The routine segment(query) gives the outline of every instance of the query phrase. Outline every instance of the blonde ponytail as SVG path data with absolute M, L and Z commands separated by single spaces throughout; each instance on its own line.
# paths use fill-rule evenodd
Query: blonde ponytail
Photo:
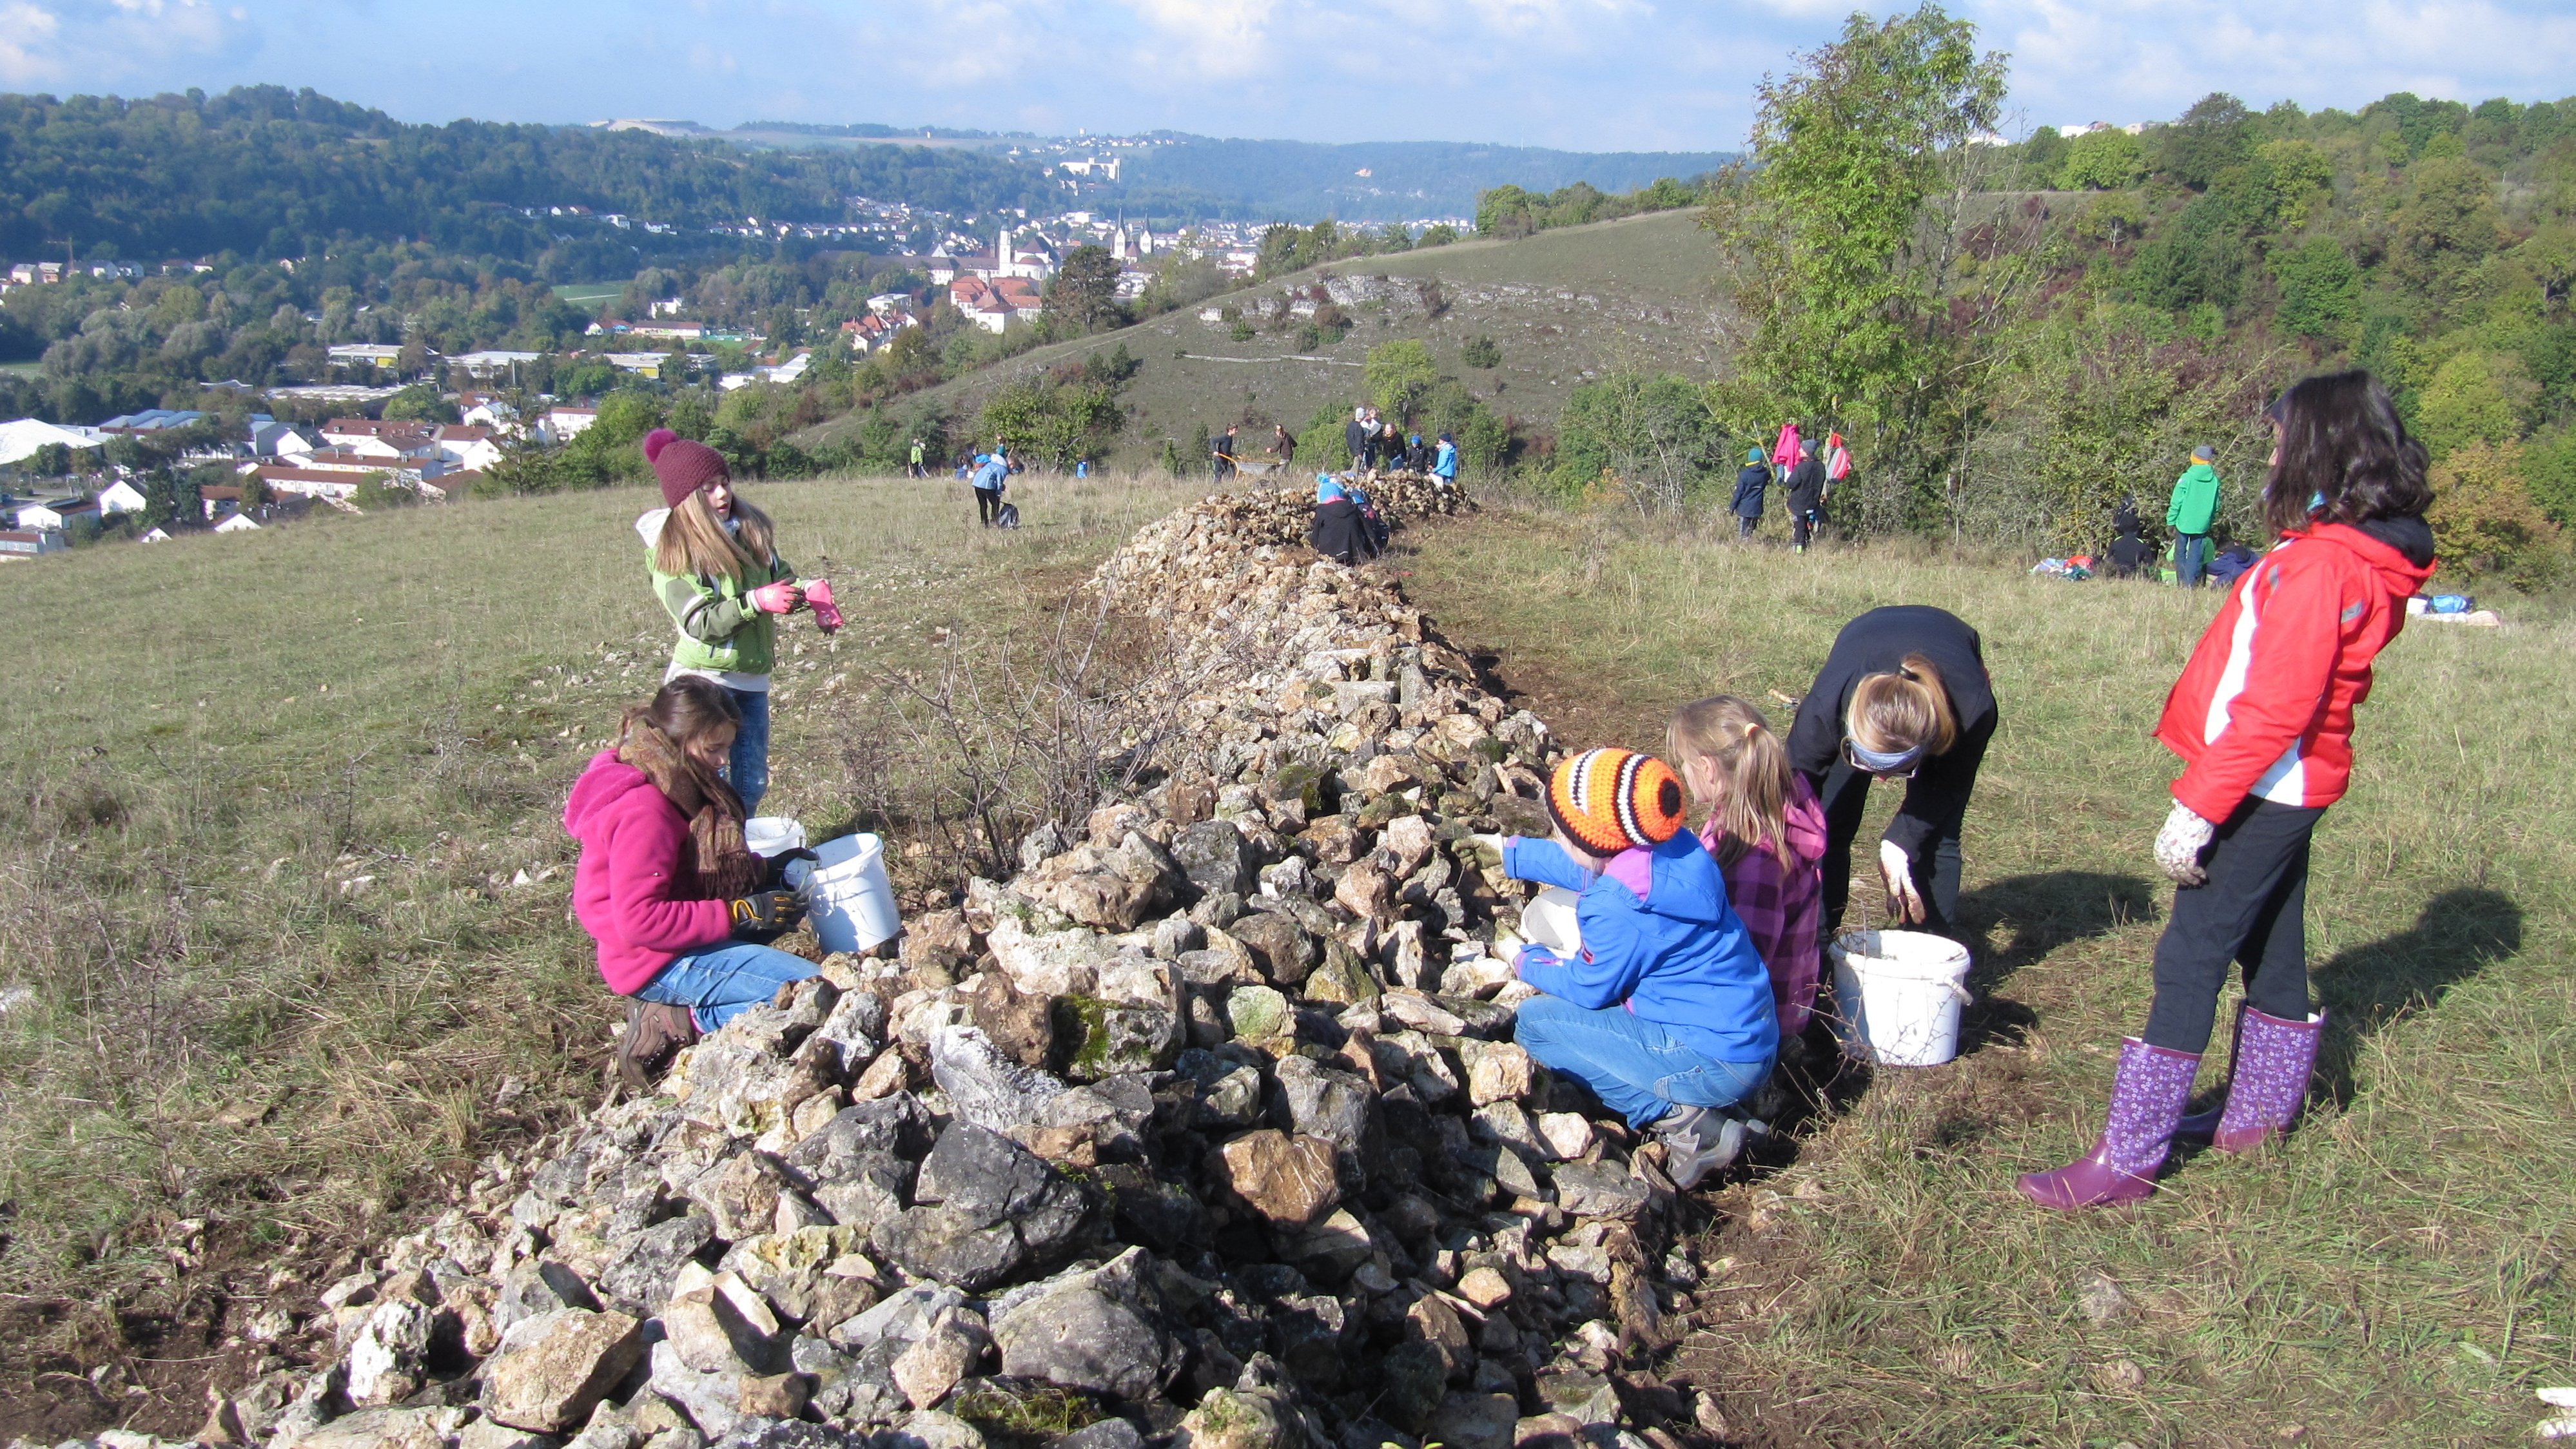
M 1927 755 L 1944 755 L 1955 743 L 1959 726 L 1940 671 L 1925 655 L 1912 652 L 1903 658 L 1897 671 L 1866 676 L 1854 688 L 1846 714 L 1845 733 L 1858 747 L 1876 754 L 1904 754 L 1920 749 Z
M 1684 766 L 1684 779 L 1696 789 L 1697 773 L 1690 764 L 1704 759 L 1713 766 L 1721 788 L 1715 800 L 1704 800 L 1719 835 L 1714 850 L 1721 866 L 1732 866 L 1753 848 L 1767 848 L 1786 868 L 1796 865 L 1787 840 L 1786 812 L 1791 793 L 1791 768 L 1785 745 L 1756 706 L 1735 696 L 1713 696 L 1681 707 L 1668 727 L 1668 753 Z

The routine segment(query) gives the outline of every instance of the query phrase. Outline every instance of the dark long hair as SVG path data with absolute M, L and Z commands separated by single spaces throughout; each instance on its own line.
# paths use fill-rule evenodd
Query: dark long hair
M 2265 412 L 2279 430 L 2279 453 L 2262 493 L 2265 522 L 2279 535 L 2306 528 L 2315 522 L 2361 523 L 2375 518 L 2420 515 L 2432 502 L 2425 448 L 2409 435 L 2387 391 L 2368 371 L 2357 370 L 2306 378 L 2287 391 Z

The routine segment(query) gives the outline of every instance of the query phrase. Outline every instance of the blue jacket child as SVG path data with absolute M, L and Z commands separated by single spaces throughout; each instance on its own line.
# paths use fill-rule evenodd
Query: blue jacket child
M 1548 787 L 1548 805 L 1563 838 L 1599 862 L 1597 873 L 1554 840 L 1509 839 L 1502 846 L 1506 874 L 1576 892 L 1580 951 L 1568 958 L 1537 944 L 1524 947 L 1515 964 L 1520 978 L 1543 993 L 1519 1007 L 1515 1039 L 1540 1062 L 1582 1080 L 1636 1128 L 1654 1127 L 1666 1142 L 1669 1173 L 1685 1189 L 1735 1156 L 1751 1124 L 1738 1106 L 1767 1082 L 1780 1045 L 1770 977 L 1754 942 L 1730 906 L 1717 863 L 1684 826 L 1684 799 L 1678 779 L 1662 761 L 1624 750 L 1596 748 L 1560 763 Z

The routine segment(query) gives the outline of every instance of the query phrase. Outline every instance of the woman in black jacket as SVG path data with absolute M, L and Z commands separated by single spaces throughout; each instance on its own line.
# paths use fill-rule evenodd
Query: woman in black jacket
M 1905 795 L 1879 846 L 1880 870 L 1892 918 L 1945 934 L 1954 933 L 1961 866 L 1960 829 L 1983 756 L 1999 717 L 1977 632 L 1955 616 L 1929 606 L 1890 606 L 1869 611 L 1845 625 L 1797 713 L 1788 741 L 1790 760 L 1814 791 L 1827 817 L 1827 847 L 1823 862 L 1822 929 L 1830 936 L 1840 925 L 1848 894 L 1852 851 L 1873 780 L 1904 781 Z
M 1326 557 L 1347 565 L 1377 556 L 1381 549 L 1372 524 L 1339 482 L 1327 474 L 1317 474 L 1317 502 L 1309 543 Z
M 1816 459 L 1816 444 L 1809 440 L 1800 443 L 1800 460 L 1785 479 L 1787 509 L 1790 515 L 1793 552 L 1803 553 L 1823 521 L 1823 506 L 1828 484 L 1825 467 Z

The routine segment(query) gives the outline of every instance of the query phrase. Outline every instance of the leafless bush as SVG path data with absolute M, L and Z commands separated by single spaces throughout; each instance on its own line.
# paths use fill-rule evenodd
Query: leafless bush
M 972 868 L 990 875 L 1008 874 L 1012 843 L 1042 824 L 1077 834 L 1099 804 L 1136 793 L 1150 775 L 1170 771 L 1191 754 L 1181 701 L 1220 664 L 1224 648 L 1201 649 L 1184 660 L 1169 630 L 1120 613 L 1105 594 L 1068 598 L 1036 648 L 979 648 L 962 635 L 952 635 L 933 668 L 886 673 L 881 680 L 891 719 L 858 726 L 863 730 L 893 729 L 914 765 L 911 814 Z M 842 756 L 853 781 L 892 772 L 891 752 L 883 737 L 843 739 Z

